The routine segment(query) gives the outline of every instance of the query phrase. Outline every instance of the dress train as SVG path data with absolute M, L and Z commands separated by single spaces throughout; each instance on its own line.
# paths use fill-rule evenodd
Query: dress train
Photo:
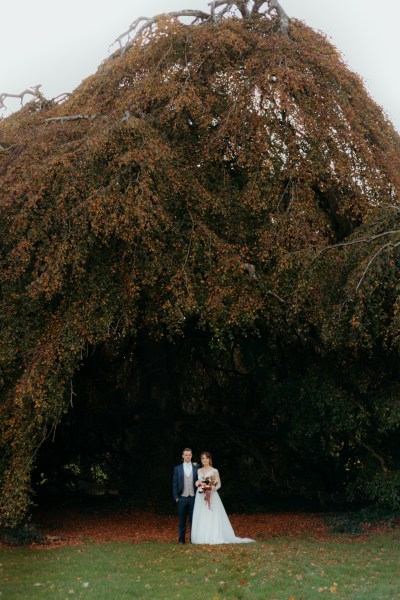
M 243 543 L 254 542 L 254 540 L 247 538 L 241 538 L 236 536 L 217 490 L 216 489 L 211 492 L 210 508 L 205 498 L 205 494 L 197 490 L 195 500 L 192 523 L 191 534 L 191 542 L 194 544 L 208 544 Z M 210 469 L 204 474 L 207 476 L 212 476 L 218 481 L 217 488 L 221 487 L 218 471 L 215 469 Z

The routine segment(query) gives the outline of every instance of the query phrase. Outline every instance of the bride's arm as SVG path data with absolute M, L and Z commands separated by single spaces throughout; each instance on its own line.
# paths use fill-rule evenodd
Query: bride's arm
M 221 482 L 218 470 L 215 470 L 214 479 L 215 477 L 216 482 L 215 489 L 218 490 L 221 488 Z
M 202 482 L 202 476 L 200 472 L 200 469 L 198 469 L 197 474 L 197 479 L 194 484 L 194 485 L 196 489 L 200 486 L 197 485 Z

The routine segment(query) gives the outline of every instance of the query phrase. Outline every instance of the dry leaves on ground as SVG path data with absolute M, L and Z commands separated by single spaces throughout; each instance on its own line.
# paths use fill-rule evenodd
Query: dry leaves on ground
M 56 509 L 52 508 L 38 514 L 36 521 L 40 532 L 46 539 L 46 547 L 81 544 L 91 542 L 130 542 L 134 543 L 154 541 L 161 542 L 173 542 L 177 540 L 177 529 L 178 521 L 176 515 L 161 515 L 151 512 L 134 510 L 109 513 L 105 511 L 90 512 L 86 509 Z M 330 532 L 322 516 L 314 513 L 260 513 L 251 515 L 239 514 L 229 515 L 236 534 L 241 537 L 250 537 L 263 540 L 279 536 L 301 536 L 324 537 Z

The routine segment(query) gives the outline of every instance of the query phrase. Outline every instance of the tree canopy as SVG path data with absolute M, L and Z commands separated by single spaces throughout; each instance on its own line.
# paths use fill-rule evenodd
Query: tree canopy
M 400 498 L 400 467 L 398 457 L 399 403 L 399 228 L 400 146 L 397 132 L 328 40 L 299 21 L 291 21 L 285 33 L 280 16 L 247 15 L 187 25 L 167 16 L 115 53 L 61 103 L 36 98 L 0 123 L 1 299 L 1 523 L 13 526 L 27 514 L 37 450 L 55 436 L 62 417 L 80 404 L 79 375 L 99 353 L 113 369 L 117 386 L 133 404 L 143 392 L 141 358 L 145 344 L 165 345 L 173 355 L 175 380 L 167 401 L 174 397 L 190 423 L 208 415 L 212 432 L 224 432 L 262 468 L 271 485 L 373 499 L 397 506 Z

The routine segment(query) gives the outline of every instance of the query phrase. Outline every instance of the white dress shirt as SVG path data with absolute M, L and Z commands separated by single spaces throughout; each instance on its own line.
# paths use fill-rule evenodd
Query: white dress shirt
M 184 472 L 186 476 L 190 476 L 192 472 L 193 468 L 192 467 L 192 463 L 190 462 L 188 463 L 184 462 L 183 464 Z

